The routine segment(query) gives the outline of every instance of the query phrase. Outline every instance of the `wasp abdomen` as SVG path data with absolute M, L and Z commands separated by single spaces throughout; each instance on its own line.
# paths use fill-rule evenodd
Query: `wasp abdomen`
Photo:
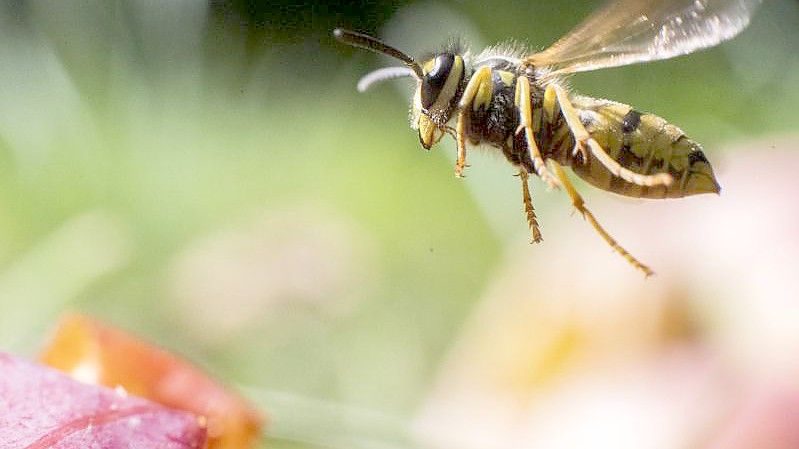
M 559 160 L 572 166 L 572 170 L 585 180 L 600 188 L 627 196 L 647 198 L 673 198 L 704 193 L 718 193 L 720 189 L 712 169 L 699 144 L 687 137 L 680 129 L 658 116 L 634 110 L 628 105 L 586 97 L 574 96 L 573 102 L 580 112 L 580 119 L 591 135 L 621 166 L 640 174 L 649 175 L 660 173 L 669 173 L 673 179 L 672 185 L 644 186 L 629 183 L 609 172 L 605 166 L 591 156 L 584 162 L 581 155 L 572 153 L 573 139 L 556 140 L 558 130 L 553 141 L 558 143 Z

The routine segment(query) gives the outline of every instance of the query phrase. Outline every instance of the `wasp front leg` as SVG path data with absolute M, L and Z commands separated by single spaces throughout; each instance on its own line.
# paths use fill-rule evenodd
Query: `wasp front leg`
M 623 167 L 607 153 L 595 139 L 589 133 L 581 121 L 578 113 L 571 102 L 563 88 L 554 84 L 549 84 L 545 91 L 545 102 L 549 108 L 553 109 L 552 100 L 556 99 L 557 105 L 560 109 L 567 124 L 575 139 L 575 152 L 579 151 L 583 157 L 583 161 L 587 161 L 588 151 L 604 166 L 614 175 L 630 183 L 648 187 L 661 185 L 668 186 L 674 181 L 669 173 L 659 173 L 652 175 L 642 175 Z
M 555 188 L 559 187 L 558 181 L 549 171 L 534 138 L 532 119 L 532 114 L 533 110 L 529 80 L 524 76 L 519 76 L 516 83 L 515 98 L 515 104 L 519 114 L 519 123 L 516 133 L 524 132 L 525 139 L 529 155 L 536 173 L 550 188 Z
M 557 161 L 550 159 L 550 162 L 556 175 L 571 199 L 573 205 L 577 210 L 592 226 L 595 230 L 611 248 L 627 260 L 631 265 L 640 270 L 648 277 L 654 274 L 652 270 L 633 256 L 618 243 L 599 223 L 593 214 L 585 207 L 585 202 L 568 178 L 564 170 Z
M 455 169 L 455 175 L 458 177 L 463 177 L 463 171 L 466 165 L 466 124 L 469 112 L 469 108 L 476 109 L 481 105 L 489 105 L 492 93 L 491 70 L 488 66 L 483 66 L 475 72 L 468 82 L 459 102 L 456 130 L 457 154 L 457 159 Z

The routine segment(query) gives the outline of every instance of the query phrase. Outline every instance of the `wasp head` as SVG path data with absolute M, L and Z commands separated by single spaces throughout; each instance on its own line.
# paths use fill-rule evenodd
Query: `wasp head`
M 429 149 L 443 134 L 443 130 L 456 107 L 461 93 L 465 70 L 462 56 L 454 53 L 447 52 L 437 54 L 422 65 L 423 76 L 419 83 L 413 106 L 421 144 L 425 149 Z
M 456 52 L 444 52 L 435 55 L 421 65 L 408 55 L 372 37 L 351 31 L 336 29 L 333 34 L 335 38 L 344 43 L 393 57 L 404 63 L 404 67 L 391 67 L 379 69 L 364 76 L 358 84 L 358 91 L 364 91 L 374 84 L 384 80 L 406 76 L 414 77 L 418 82 L 412 105 L 412 127 L 418 129 L 420 142 L 425 149 L 430 149 L 443 135 L 460 96 L 465 73 L 464 58 Z

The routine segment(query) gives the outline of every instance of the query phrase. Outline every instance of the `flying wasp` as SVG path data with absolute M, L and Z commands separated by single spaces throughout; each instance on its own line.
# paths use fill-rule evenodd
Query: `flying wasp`
M 456 176 L 461 177 L 467 164 L 467 144 L 497 147 L 517 170 L 522 186 L 523 205 L 534 243 L 542 239 L 528 184 L 528 174 L 535 174 L 552 189 L 563 188 L 576 208 L 600 235 L 620 255 L 648 276 L 654 272 L 617 243 L 588 209 L 562 167 L 567 166 L 581 178 L 600 189 L 635 198 L 673 198 L 721 191 L 712 169 L 699 144 L 687 137 L 680 129 L 661 118 L 617 102 L 579 95 L 568 90 L 565 79 L 575 73 L 674 57 L 717 45 L 744 30 L 762 0 L 617 0 L 596 11 L 565 36 L 541 52 L 533 53 L 513 45 L 497 45 L 475 54 L 451 45 L 422 63 L 371 36 L 336 28 L 333 35 L 341 42 L 396 58 L 404 65 L 379 69 L 364 76 L 357 85 L 360 92 L 381 81 L 405 76 L 416 78 L 417 84 L 411 107 L 411 128 L 418 130 L 420 144 L 428 150 L 446 134 L 453 135 L 457 144 Z

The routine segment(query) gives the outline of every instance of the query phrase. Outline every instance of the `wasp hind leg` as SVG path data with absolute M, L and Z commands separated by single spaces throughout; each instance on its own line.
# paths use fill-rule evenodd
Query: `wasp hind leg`
M 550 160 L 554 171 L 567 193 L 570 197 L 573 205 L 610 247 L 629 262 L 630 264 L 644 273 L 646 277 L 653 275 L 654 273 L 648 266 L 642 263 L 621 246 L 618 243 L 599 223 L 592 213 L 585 207 L 585 202 L 568 178 L 562 167 L 554 160 Z
M 521 181 L 525 214 L 530 228 L 532 239 L 531 243 L 539 243 L 543 240 L 533 205 L 528 183 L 528 173 L 524 167 L 520 167 L 518 174 Z
M 532 114 L 533 110 L 530 89 L 530 83 L 527 77 L 520 75 L 517 79 L 515 94 L 515 104 L 519 112 L 519 125 L 516 131 L 516 134 L 524 132 L 525 139 L 527 146 L 529 156 L 532 162 L 533 168 L 538 176 L 552 189 L 560 187 L 558 181 L 547 168 L 541 153 L 534 139 L 533 135 Z
M 588 151 L 605 167 L 614 175 L 630 183 L 648 187 L 661 185 L 668 186 L 674 181 L 669 173 L 659 173 L 652 175 L 643 175 L 632 171 L 623 167 L 606 152 L 601 146 L 590 134 L 582 123 L 578 114 L 562 87 L 550 83 L 545 90 L 545 99 L 556 99 L 565 120 L 575 139 L 575 153 L 580 152 L 583 157 L 583 161 L 587 161 Z
M 474 107 L 475 102 L 488 104 L 490 102 L 492 93 L 491 76 L 491 70 L 487 65 L 477 70 L 471 78 L 465 88 L 459 103 L 456 128 L 455 132 L 457 145 L 457 159 L 455 167 L 455 175 L 458 177 L 463 177 L 463 171 L 466 166 L 466 125 L 468 108 Z

